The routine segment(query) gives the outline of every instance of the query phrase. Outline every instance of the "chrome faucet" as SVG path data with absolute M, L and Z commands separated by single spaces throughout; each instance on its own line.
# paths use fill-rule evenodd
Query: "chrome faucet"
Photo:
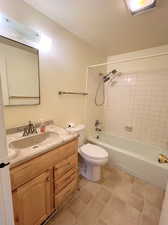
M 37 130 L 36 126 L 30 121 L 29 122 L 28 126 L 24 128 L 24 131 L 22 136 L 27 136 L 31 134 L 37 134 L 38 133 Z

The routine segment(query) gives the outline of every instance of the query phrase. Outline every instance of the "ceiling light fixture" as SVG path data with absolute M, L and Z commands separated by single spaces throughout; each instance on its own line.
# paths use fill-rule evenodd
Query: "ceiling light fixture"
M 125 0 L 129 10 L 130 10 L 130 11 L 132 15 L 136 15 L 147 11 L 148 10 L 152 9 L 152 8 L 156 7 L 156 4 L 157 0 Z

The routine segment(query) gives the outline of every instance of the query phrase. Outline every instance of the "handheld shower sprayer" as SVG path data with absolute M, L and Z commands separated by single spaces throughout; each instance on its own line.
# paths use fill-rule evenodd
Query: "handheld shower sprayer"
M 105 96 L 104 83 L 108 82 L 109 80 L 112 84 L 113 80 L 114 80 L 121 75 L 121 72 L 115 69 L 113 69 L 113 70 L 109 72 L 109 73 L 105 75 L 101 73 L 99 74 L 101 77 L 100 81 L 97 88 L 95 98 L 95 102 L 96 106 L 100 106 L 104 105 L 105 100 Z M 101 86 L 102 88 L 102 102 L 100 103 L 98 103 L 97 99 L 100 92 Z M 103 79 L 102 77 L 103 75 Z

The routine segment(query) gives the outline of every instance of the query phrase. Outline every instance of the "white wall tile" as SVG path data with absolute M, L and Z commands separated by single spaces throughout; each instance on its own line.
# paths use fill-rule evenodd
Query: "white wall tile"
M 157 73 L 153 73 L 124 74 L 118 81 L 117 85 L 111 87 L 107 86 L 106 96 L 107 100 L 104 109 L 105 131 L 112 133 L 112 134 L 139 140 L 148 143 L 157 145 L 164 148 L 168 148 L 168 82 L 168 71 Z M 125 126 L 133 126 L 133 131 L 130 133 L 125 130 Z

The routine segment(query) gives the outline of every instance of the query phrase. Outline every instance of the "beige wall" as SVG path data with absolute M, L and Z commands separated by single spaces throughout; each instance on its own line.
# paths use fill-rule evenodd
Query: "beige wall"
M 84 122 L 85 114 L 85 97 L 81 96 L 58 96 L 58 90 L 73 91 L 85 91 L 86 69 L 88 65 L 99 63 L 106 60 L 104 57 L 78 38 L 35 10 L 22 1 L 18 0 L 0 0 L 0 13 L 3 13 L 19 22 L 23 23 L 38 32 L 47 35 L 52 41 L 51 50 L 46 53 L 40 50 L 40 68 L 41 90 L 41 105 L 37 106 L 15 107 L 5 107 L 5 117 L 6 127 L 8 128 L 24 124 L 29 120 L 35 121 L 41 118 L 46 120 L 49 119 L 53 119 L 59 125 L 64 126 L 66 122 L 71 121 L 78 123 Z

